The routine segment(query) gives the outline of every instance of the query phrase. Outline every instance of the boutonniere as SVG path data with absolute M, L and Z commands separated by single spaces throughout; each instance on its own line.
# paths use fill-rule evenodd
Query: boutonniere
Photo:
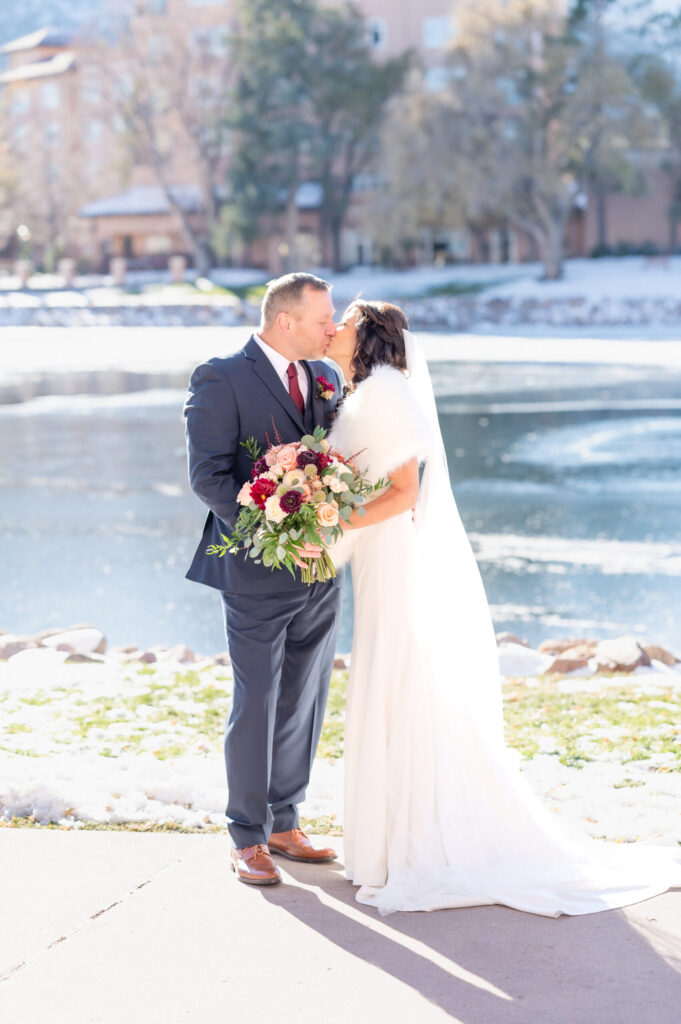
M 324 400 L 330 400 L 335 393 L 336 389 L 332 382 L 327 381 L 325 377 L 320 375 L 316 379 L 316 396 Z

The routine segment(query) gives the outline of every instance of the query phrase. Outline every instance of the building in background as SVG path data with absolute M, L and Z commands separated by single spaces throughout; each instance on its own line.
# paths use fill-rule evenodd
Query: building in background
M 0 136 L 2 160 L 14 173 L 13 211 L 17 224 L 29 227 L 34 258 L 49 269 L 62 254 L 76 257 L 84 268 L 105 271 L 112 256 L 124 257 L 133 268 L 165 267 L 171 254 L 183 254 L 192 261 L 186 227 L 202 219 L 201 166 L 179 109 L 170 109 L 154 153 L 133 138 L 120 109 L 131 84 L 129 69 L 112 43 L 77 33 L 44 28 L 0 47 L 4 68 L 0 74 L 0 112 L 6 130 Z M 173 58 L 174 40 L 182 39 L 202 70 L 193 80 L 191 88 L 216 87 L 218 70 L 223 69 L 226 41 L 235 24 L 231 0 L 137 0 L 129 27 L 139 61 L 150 66 Z M 423 89 L 438 91 L 446 85 L 445 55 L 455 29 L 451 0 L 358 0 L 366 18 L 367 38 L 378 60 L 414 49 L 423 67 Z M 647 169 L 648 187 L 636 196 L 614 194 L 607 197 L 608 244 L 651 245 L 664 252 L 669 244 L 669 206 L 672 201 L 672 181 L 663 170 Z M 537 258 L 530 238 L 500 226 L 474 237 L 467 231 L 426 231 L 410 258 L 507 261 Z M 341 240 L 344 264 L 373 263 L 381 257 L 363 214 L 381 186 L 380 174 L 364 174 L 355 180 L 353 205 Z M 317 221 L 321 198 L 317 184 L 309 181 L 298 190 L 297 257 L 301 265 L 324 264 L 329 256 L 319 249 Z M 595 205 L 586 194 L 579 197 L 568 230 L 568 255 L 589 255 L 598 238 Z M 269 236 L 257 240 L 247 251 L 236 250 L 231 259 L 263 266 L 275 273 L 282 269 L 280 238 Z M 19 255 L 19 239 L 12 231 L 0 244 L 0 259 Z M 159 182 L 158 153 L 163 161 L 164 189 Z

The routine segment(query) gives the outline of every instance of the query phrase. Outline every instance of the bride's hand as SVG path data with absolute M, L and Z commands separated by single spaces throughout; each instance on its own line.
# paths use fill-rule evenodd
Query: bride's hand
M 323 549 L 322 547 L 305 542 L 300 550 L 302 555 L 308 559 L 315 559 L 321 556 Z M 306 563 L 300 558 L 294 555 L 294 561 L 299 568 L 307 568 Z

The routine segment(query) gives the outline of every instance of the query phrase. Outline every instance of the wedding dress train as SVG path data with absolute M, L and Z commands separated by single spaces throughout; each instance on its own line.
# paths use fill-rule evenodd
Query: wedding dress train
M 623 846 L 593 840 L 560 821 L 535 797 L 504 744 L 499 671 L 495 638 L 481 579 L 452 494 L 427 365 L 412 336 L 406 331 L 409 378 L 393 367 L 380 366 L 343 402 L 329 439 L 344 455 L 361 452 L 356 461 L 374 482 L 415 456 L 425 463 L 415 521 L 409 511 L 379 524 L 347 533 L 334 548 L 335 563 L 351 562 L 354 596 L 354 633 L 346 719 L 344 843 L 347 875 L 359 888 L 357 899 L 384 912 L 499 904 L 551 917 L 589 913 L 632 904 L 681 884 L 681 857 L 670 847 Z

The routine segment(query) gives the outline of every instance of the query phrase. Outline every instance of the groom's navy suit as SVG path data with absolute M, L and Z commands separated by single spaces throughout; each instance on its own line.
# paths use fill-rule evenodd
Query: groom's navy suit
M 239 512 L 236 496 L 250 475 L 253 464 L 241 443 L 252 436 L 264 447 L 275 440 L 275 429 L 285 443 L 298 441 L 318 425 L 328 428 L 341 386 L 334 369 L 324 362 L 303 362 L 309 385 L 305 411 L 301 413 L 253 336 L 241 351 L 227 358 L 214 358 L 196 368 L 191 377 L 185 409 L 190 485 L 209 509 L 204 531 L 186 578 L 218 589 L 222 593 L 228 644 L 234 672 L 233 706 L 226 728 L 225 750 L 228 790 L 227 815 L 230 833 L 237 849 L 267 842 L 271 832 L 287 831 L 298 826 L 297 804 L 303 799 L 321 729 L 334 655 L 340 608 L 340 580 L 306 585 L 286 572 L 257 565 L 244 555 L 206 556 L 206 548 L 232 532 Z M 322 374 L 337 386 L 331 400 L 318 398 L 315 378 Z

